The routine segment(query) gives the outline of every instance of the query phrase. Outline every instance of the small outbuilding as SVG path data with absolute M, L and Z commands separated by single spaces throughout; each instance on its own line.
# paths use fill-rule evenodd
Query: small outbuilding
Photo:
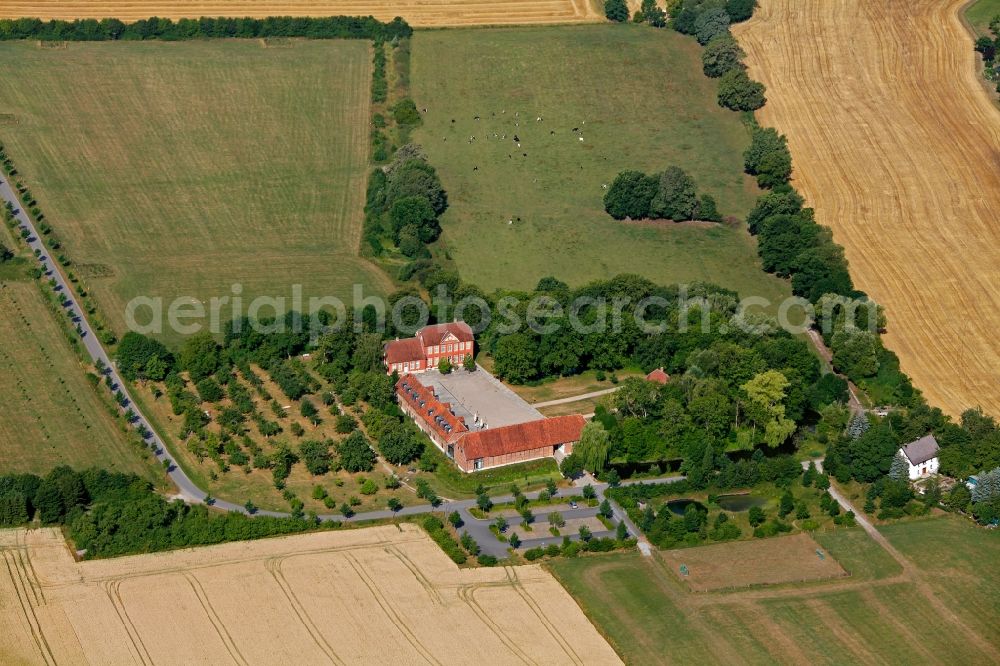
M 903 446 L 900 451 L 908 463 L 908 476 L 911 481 L 938 473 L 939 467 L 939 460 L 938 456 L 940 447 L 933 435 L 930 434 Z
M 660 367 L 652 371 L 644 378 L 649 381 L 664 385 L 669 382 L 670 376 L 665 372 L 664 368 Z

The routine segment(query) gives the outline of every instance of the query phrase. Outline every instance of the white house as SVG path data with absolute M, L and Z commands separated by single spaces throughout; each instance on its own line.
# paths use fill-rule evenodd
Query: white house
M 939 469 L 939 462 L 938 453 L 940 448 L 933 435 L 927 435 L 919 439 L 903 446 L 900 451 L 908 463 L 908 476 L 911 481 L 937 473 Z

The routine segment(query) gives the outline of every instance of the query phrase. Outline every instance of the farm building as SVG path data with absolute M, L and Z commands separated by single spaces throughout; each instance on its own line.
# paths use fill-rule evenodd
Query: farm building
M 549 457 L 559 458 L 572 453 L 573 445 L 579 440 L 585 421 L 582 415 L 574 415 L 544 418 L 492 428 L 477 414 L 469 424 L 465 416 L 458 415 L 453 404 L 440 400 L 434 388 L 423 384 L 412 374 L 406 374 L 396 384 L 397 399 L 401 408 L 434 443 L 444 453 L 464 472 L 469 472 Z
M 908 476 L 911 481 L 937 473 L 939 468 L 939 461 L 938 456 L 939 446 L 933 435 L 927 435 L 919 439 L 903 446 L 900 451 L 908 462 Z
M 466 356 L 474 354 L 474 335 L 469 325 L 464 322 L 453 322 L 426 326 L 417 331 L 416 337 L 391 341 L 385 345 L 384 359 L 388 374 L 397 373 L 418 373 L 436 367 L 442 359 L 447 359 L 454 365 L 462 364 Z

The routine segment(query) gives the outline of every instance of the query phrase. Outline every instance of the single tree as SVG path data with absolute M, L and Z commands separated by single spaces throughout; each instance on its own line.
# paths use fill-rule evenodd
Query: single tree
M 649 212 L 650 216 L 678 221 L 691 220 L 697 216 L 698 210 L 698 199 L 694 181 L 684 170 L 675 166 L 669 166 L 659 177 L 657 192 L 650 202 Z
M 584 426 L 579 441 L 574 449 L 574 453 L 582 459 L 584 468 L 593 473 L 598 473 L 604 469 L 607 461 L 609 449 L 609 435 L 600 421 L 594 420 L 589 422 Z
M 499 533 L 504 533 L 507 529 L 509 525 L 508 522 L 504 516 L 498 516 L 494 522 L 494 524 L 497 529 Z
M 448 516 L 448 520 L 451 525 L 457 529 L 464 524 L 460 514 L 457 510 L 452 512 Z
M 403 506 L 400 500 L 394 497 L 390 497 L 387 502 L 387 505 L 390 511 L 397 512 L 403 508 Z
M 622 23 L 628 20 L 629 16 L 629 10 L 625 0 L 605 0 L 604 7 L 605 14 L 608 19 L 615 22 Z
M 521 545 L 521 541 L 516 533 L 512 533 L 508 538 L 508 542 L 511 548 L 516 549 Z
M 599 506 L 598 514 L 606 519 L 610 519 L 613 515 L 613 511 L 609 499 L 604 499 Z
M 897 451 L 893 458 L 888 474 L 892 478 L 896 480 L 904 480 L 908 478 L 909 468 L 908 462 L 902 452 L 903 451 Z
M 718 91 L 718 100 L 720 105 L 731 110 L 742 111 L 753 111 L 762 107 L 766 102 L 765 87 L 762 83 L 751 80 L 743 69 L 736 68 L 726 72 L 720 79 Z
M 745 54 L 731 34 L 725 33 L 715 37 L 707 43 L 701 54 L 704 75 L 714 78 L 720 77 L 732 69 L 741 68 Z

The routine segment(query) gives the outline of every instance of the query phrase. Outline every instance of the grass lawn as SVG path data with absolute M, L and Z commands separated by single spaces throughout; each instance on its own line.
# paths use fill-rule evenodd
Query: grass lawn
M 906 556 L 927 574 L 926 580 L 936 594 L 946 602 L 964 622 L 989 639 L 1000 651 L 1000 632 L 996 631 L 1000 623 L 1000 531 L 975 528 L 966 520 L 951 516 L 898 523 L 880 527 L 880 531 Z
M 967 7 L 965 14 L 966 18 L 980 36 L 992 36 L 989 30 L 989 24 L 994 16 L 1000 15 L 1000 0 L 978 0 Z
M 452 206 L 442 219 L 445 246 L 465 279 L 486 288 L 532 288 L 541 277 L 551 275 L 575 285 L 625 272 L 638 273 L 663 284 L 703 280 L 776 301 L 789 293 L 786 283 L 761 272 L 753 242 L 741 224 L 705 226 L 614 222 L 603 210 L 603 184 L 609 184 L 621 169 L 640 169 L 652 173 L 675 163 L 689 171 L 701 189 L 715 196 L 723 215 L 745 216 L 758 191 L 742 170 L 742 154 L 750 138 L 738 115 L 717 106 L 716 82 L 702 75 L 697 42 L 671 31 L 603 24 L 590 26 L 418 32 L 413 38 L 412 89 L 418 108 L 425 109 L 423 126 L 413 134 L 440 173 Z
M 888 580 L 902 571 L 862 530 L 854 528 L 813 535 L 853 575 L 846 579 L 727 593 L 698 594 L 685 591 L 658 558 L 647 559 L 634 552 L 548 561 L 547 565 L 627 663 L 844 663 L 945 664 L 981 661 L 985 655 L 968 640 L 956 621 L 946 617 L 949 611 L 996 649 L 1000 649 L 998 585 L 1000 578 L 1000 534 L 979 529 L 958 518 L 935 518 L 884 527 L 883 532 L 917 567 L 919 577 L 946 606 L 946 613 L 929 603 L 924 583 Z
M 152 481 L 163 483 L 163 472 L 143 460 L 140 449 L 127 441 L 125 435 L 85 378 L 84 369 L 36 285 L 24 279 L 11 279 L 13 272 L 8 263 L 0 271 L 0 403 L 0 473 L 29 472 L 44 475 L 57 465 L 66 464 L 78 469 L 95 466 L 115 471 L 134 472 Z
M 476 490 L 481 484 L 489 495 L 507 494 L 512 484 L 517 484 L 522 491 L 528 492 L 543 489 L 549 479 L 561 482 L 562 476 L 554 459 L 548 458 L 504 466 L 472 473 L 464 473 L 436 447 L 428 442 L 426 455 L 437 463 L 436 470 L 432 473 L 418 472 L 411 482 L 418 478 L 424 478 L 436 493 L 443 498 L 456 499 L 474 498 Z M 399 475 L 406 480 L 409 475 L 405 473 L 405 468 L 399 468 Z
M 292 284 L 302 284 L 304 295 L 350 296 L 353 283 L 378 292 L 392 288 L 385 276 L 357 256 L 366 177 L 371 46 L 366 41 L 293 41 L 284 48 L 264 48 L 259 41 L 194 40 L 185 42 L 73 43 L 61 49 L 39 49 L 34 42 L 0 43 L 0 112 L 16 119 L 0 127 L 0 137 L 76 265 L 71 269 L 87 280 L 114 328 L 122 330 L 125 303 L 139 295 L 164 298 L 165 305 L 180 295 L 202 300 L 232 295 L 231 284 L 242 283 L 243 309 L 256 294 L 290 298 Z M 232 309 L 222 308 L 222 323 L 232 318 Z
M 608 377 L 603 381 L 596 379 L 596 371 L 588 371 L 569 377 L 561 377 L 544 381 L 536 385 L 507 385 L 526 401 L 532 404 L 581 395 L 593 392 L 614 389 L 620 384 L 612 383 Z M 640 377 L 644 376 L 640 371 L 627 369 L 612 373 L 606 373 L 607 377 L 614 373 L 621 380 L 633 377 Z
M 898 575 L 902 570 L 900 566 L 884 549 L 880 547 L 859 527 L 845 529 L 838 529 L 828 532 L 816 532 L 811 535 L 854 579 L 867 579 L 874 580 Z

